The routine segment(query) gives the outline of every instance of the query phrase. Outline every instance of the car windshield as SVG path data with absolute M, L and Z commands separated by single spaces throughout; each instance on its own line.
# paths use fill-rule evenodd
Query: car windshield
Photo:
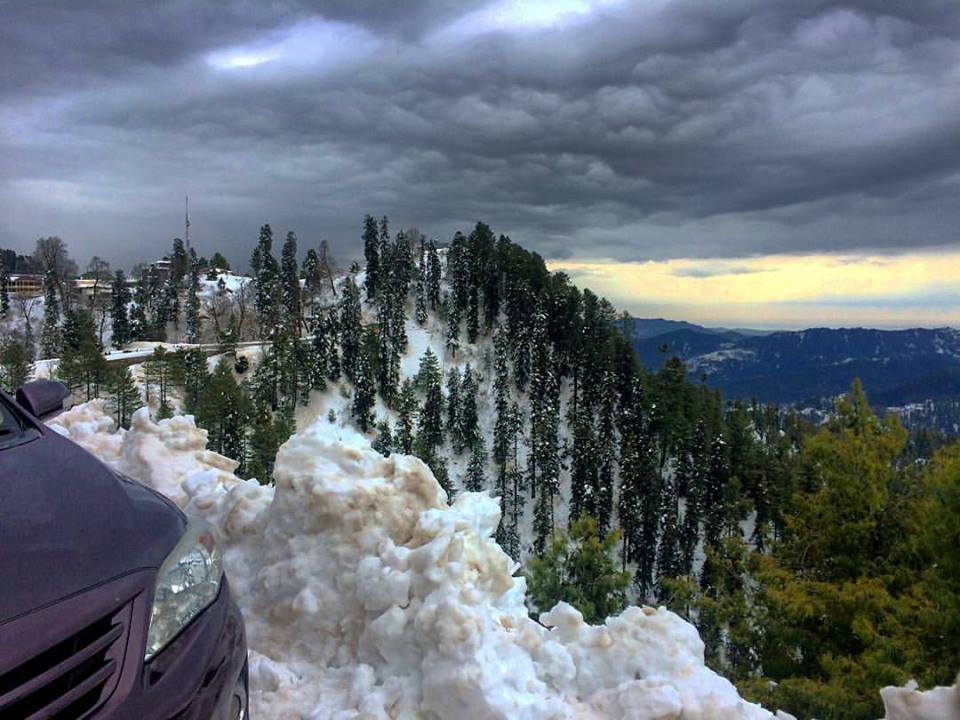
M 0 399 L 0 439 L 6 439 L 23 431 L 24 427 L 18 416 L 8 404 L 2 399 Z

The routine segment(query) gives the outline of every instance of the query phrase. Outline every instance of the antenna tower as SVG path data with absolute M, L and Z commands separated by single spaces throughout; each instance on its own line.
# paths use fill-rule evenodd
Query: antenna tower
M 189 253 L 191 247 L 190 236 L 189 204 L 189 200 L 188 196 L 185 196 L 185 243 L 186 249 Z

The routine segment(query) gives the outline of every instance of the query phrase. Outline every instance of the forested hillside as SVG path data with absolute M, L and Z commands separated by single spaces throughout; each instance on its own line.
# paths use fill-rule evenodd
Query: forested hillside
M 915 677 L 925 684 L 950 682 L 960 667 L 958 585 L 960 534 L 957 450 L 946 450 L 932 463 L 916 459 L 897 420 L 877 420 L 857 384 L 830 424 L 815 432 L 794 413 L 769 405 L 726 402 L 673 357 L 654 372 L 639 361 L 614 306 L 560 273 L 548 273 L 543 260 L 482 223 L 443 246 L 415 232 L 390 233 L 388 222 L 367 216 L 362 229 L 364 264 L 333 274 L 322 248 L 299 257 L 296 235 L 289 232 L 277 258 L 270 226 L 263 226 L 251 262 L 252 282 L 203 281 L 199 260 L 185 252 L 166 281 L 149 290 L 149 274 L 131 299 L 117 281 L 112 316 L 114 344 L 150 336 L 214 342 L 219 351 L 210 362 L 198 347 L 157 351 L 135 372 L 107 370 L 88 309 L 74 305 L 43 334 L 60 342 L 59 375 L 81 399 L 108 396 L 122 426 L 142 399 L 161 417 L 179 411 L 194 414 L 212 449 L 239 461 L 238 474 L 269 484 L 278 448 L 301 425 L 319 417 L 358 428 L 385 455 L 396 452 L 422 457 L 449 494 L 486 490 L 501 500 L 497 541 L 528 573 L 532 597 L 542 610 L 565 598 L 596 622 L 631 600 L 662 603 L 696 623 L 705 642 L 708 662 L 757 700 L 819 718 L 876 718 L 881 712 L 875 689 Z

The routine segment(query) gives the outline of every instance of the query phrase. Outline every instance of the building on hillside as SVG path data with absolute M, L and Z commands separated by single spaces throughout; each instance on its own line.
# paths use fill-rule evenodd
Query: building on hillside
M 11 294 L 27 297 L 39 296 L 43 294 L 43 276 L 39 274 L 13 274 L 9 275 L 8 290 Z
M 91 278 L 81 278 L 71 281 L 75 296 L 88 305 L 95 295 L 98 297 L 110 296 L 112 289 L 112 283 L 110 278 L 101 278 L 98 282 Z

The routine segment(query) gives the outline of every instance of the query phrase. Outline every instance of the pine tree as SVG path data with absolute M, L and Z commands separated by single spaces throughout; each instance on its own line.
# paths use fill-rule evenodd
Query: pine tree
M 296 338 L 300 336 L 302 315 L 301 300 L 301 292 L 297 256 L 297 238 L 295 233 L 291 231 L 287 233 L 281 254 L 280 286 L 282 317 L 282 321 L 287 333 Z
M 446 346 L 452 357 L 456 358 L 456 353 L 460 346 L 460 310 L 455 300 L 451 297 L 447 297 L 444 303 L 447 319 Z
M 339 323 L 341 339 L 341 367 L 344 374 L 351 382 L 356 382 L 356 376 L 361 352 L 363 332 L 359 289 L 351 276 L 348 276 L 344 283 L 343 295 L 340 304 L 340 314 Z
M 379 239 L 376 220 L 369 214 L 364 217 L 363 226 L 363 235 L 364 251 L 366 262 L 366 269 L 365 288 L 368 301 L 375 299 L 377 294 L 380 266 Z
M 44 321 L 40 339 L 40 346 L 42 357 L 47 358 L 57 358 L 61 351 L 60 301 L 57 291 L 56 279 L 51 269 L 45 273 L 43 281 L 44 295 Z
M 201 338 L 200 303 L 200 269 L 195 251 L 191 247 L 190 254 L 189 282 L 188 286 L 185 311 L 186 319 L 186 339 L 188 343 L 199 343 Z
M 179 349 L 173 353 L 170 359 L 170 381 L 182 388 L 182 392 L 185 412 L 195 414 L 198 408 L 203 389 L 209 378 L 207 370 L 207 359 L 203 351 L 197 348 L 187 350 Z
M 133 297 L 134 305 L 130 312 L 130 323 L 129 340 L 143 340 L 148 338 L 150 334 L 150 325 L 147 314 L 149 298 L 147 273 L 142 272 L 137 280 L 137 283 Z
M 144 390 L 147 403 L 151 403 L 152 386 L 157 385 L 158 415 L 160 419 L 172 416 L 172 411 L 168 402 L 168 393 L 171 371 L 169 353 L 164 347 L 160 346 L 155 348 L 149 360 L 143 364 L 144 376 Z
M 128 312 L 128 306 L 131 299 L 131 295 L 123 270 L 119 269 L 115 272 L 113 281 L 111 285 L 111 310 L 112 342 L 115 348 L 121 348 L 133 339 L 132 329 Z
M 447 420 L 446 426 L 448 435 L 453 439 L 454 448 L 460 447 L 459 428 L 459 418 L 461 403 L 460 392 L 461 382 L 461 378 L 459 370 L 457 366 L 452 366 L 448 372 L 446 385 L 447 393 L 446 398 Z
M 417 324 L 422 326 L 426 323 L 427 317 L 427 275 L 425 254 L 421 246 L 417 278 L 416 283 L 416 294 L 415 317 Z
M 596 444 L 591 419 L 584 403 L 580 403 L 577 414 L 573 420 L 573 442 L 571 462 L 570 483 L 571 492 L 569 514 L 569 522 L 572 526 L 583 513 L 590 514 L 595 505 L 593 494 L 597 485 L 598 468 L 597 463 Z
M 332 381 L 337 381 L 341 374 L 341 369 L 339 331 L 339 322 L 337 316 L 332 312 L 325 315 L 323 319 L 325 323 L 325 332 L 328 338 L 327 371 L 327 378 Z
M 157 330 L 165 341 L 167 330 L 166 325 L 170 322 L 173 326 L 175 340 L 178 336 L 177 332 L 179 328 L 180 312 L 180 303 L 179 298 L 182 280 L 171 273 L 163 285 L 161 302 L 157 319 Z
M 16 332 L 10 332 L 0 339 L 0 388 L 12 394 L 29 379 L 31 364 L 29 349 L 26 337 Z
M 689 447 L 684 447 L 678 458 L 676 471 L 678 491 L 685 489 L 685 510 L 681 528 L 681 548 L 683 560 L 682 574 L 692 574 L 694 566 L 694 554 L 700 538 L 700 521 L 702 517 L 706 476 L 705 466 L 707 461 L 706 442 L 707 433 L 705 421 L 701 417 L 697 422 L 693 437 Z
M 458 452 L 468 448 L 472 448 L 479 437 L 477 400 L 478 390 L 478 382 L 469 362 L 465 367 L 460 390 L 460 410 L 458 414 L 456 435 Z
M 472 281 L 469 288 L 469 300 L 467 318 L 467 340 L 472 344 L 476 343 L 479 333 L 479 289 L 476 283 Z
M 252 420 L 249 439 L 247 444 L 248 456 L 246 464 L 247 476 L 256 479 L 263 485 L 270 485 L 277 452 L 284 439 L 281 424 L 275 420 L 273 414 L 267 406 L 261 403 L 256 403 L 251 414 Z
M 597 452 L 595 482 L 586 504 L 588 513 L 597 519 L 599 531 L 605 535 L 610 530 L 612 523 L 615 475 L 616 451 L 615 422 L 617 403 L 617 391 L 613 374 L 609 369 L 603 374 L 596 439 L 596 448 Z
M 561 534 L 555 537 L 539 557 L 531 559 L 527 576 L 530 590 L 529 598 L 540 611 L 551 609 L 557 602 L 566 601 L 582 613 L 585 621 L 594 624 L 600 624 L 609 616 L 621 611 L 626 603 L 626 589 L 630 581 L 629 573 L 617 569 L 614 553 L 619 537 L 615 532 L 602 537 L 598 531 L 596 521 L 587 515 L 571 526 L 570 535 Z
M 664 481 L 661 493 L 660 525 L 661 531 L 657 552 L 657 570 L 660 580 L 658 584 L 658 597 L 662 602 L 668 597 L 668 592 L 663 582 L 663 578 L 675 578 L 683 574 L 683 555 L 681 545 L 681 534 L 679 516 L 679 499 L 676 489 L 676 482 L 667 477 Z
M 234 459 L 241 463 L 236 472 L 242 477 L 247 477 L 247 436 L 253 407 L 234 379 L 230 366 L 226 360 L 221 359 L 202 387 L 196 414 L 197 424 L 208 431 L 208 449 Z M 261 473 L 260 477 L 263 481 L 268 478 L 268 474 Z
M 108 374 L 109 392 L 113 405 L 117 427 L 128 428 L 132 413 L 142 406 L 140 394 L 128 367 L 121 366 L 111 370 Z
M 305 256 L 301 268 L 301 275 L 304 281 L 304 291 L 303 296 L 304 314 L 309 317 L 313 313 L 308 309 L 313 307 L 317 297 L 322 292 L 323 277 L 321 269 L 321 261 L 315 249 L 309 248 Z
M 530 450 L 528 454 L 528 474 L 531 493 L 536 499 L 534 514 L 535 551 L 541 553 L 545 550 L 548 538 L 554 529 L 554 502 L 559 489 L 560 462 L 559 457 L 559 387 L 553 363 L 553 352 L 548 338 L 546 314 L 542 305 L 536 310 L 532 341 L 534 352 L 531 364 L 530 399 L 531 412 L 530 429 Z
M 426 292 L 430 307 L 433 312 L 437 312 L 441 305 L 441 288 L 442 266 L 435 243 L 431 242 L 428 247 L 427 254 L 427 277 Z
M 416 441 L 417 453 L 421 458 L 431 457 L 438 446 L 443 443 L 443 422 L 444 404 L 441 383 L 441 374 L 438 359 L 428 347 L 421 359 L 416 383 L 424 394 L 424 402 L 420 410 L 418 421 L 418 433 Z
M 376 423 L 377 435 L 372 444 L 372 449 L 378 452 L 385 457 L 389 457 L 394 449 L 394 437 L 389 423 L 386 419 Z
M 9 274 L 6 265 L 0 261 L 0 318 L 5 318 L 9 316 L 10 307 L 9 288 Z
M 478 436 L 472 443 L 471 456 L 467 466 L 466 473 L 464 480 L 464 488 L 468 491 L 478 492 L 486 489 L 486 452 L 482 438 Z
M 254 304 L 261 338 L 269 337 L 280 322 L 281 295 L 281 268 L 272 253 L 272 230 L 269 224 L 265 224 L 261 228 L 257 247 L 254 251 L 250 264 L 254 274 L 255 290 Z
M 372 412 L 376 399 L 376 391 L 374 374 L 369 353 L 364 349 L 360 353 L 355 366 L 353 401 L 352 405 L 352 415 L 357 425 L 362 432 L 366 433 L 370 427 L 372 420 Z
M 77 400 L 88 401 L 101 396 L 101 386 L 107 385 L 109 368 L 97 342 L 93 317 L 86 308 L 76 307 L 65 316 L 62 334 L 61 354 L 57 369 L 57 375 L 71 391 Z
M 414 451 L 415 421 L 419 408 L 414 382 L 408 378 L 403 382 L 397 406 L 398 418 L 396 428 L 396 451 L 403 454 L 410 454 Z

